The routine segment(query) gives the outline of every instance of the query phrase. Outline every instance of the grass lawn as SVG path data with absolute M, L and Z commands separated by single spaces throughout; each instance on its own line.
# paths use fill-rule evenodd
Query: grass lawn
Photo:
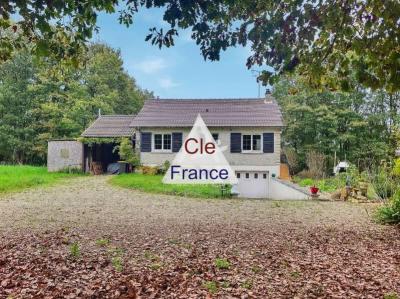
M 3 193 L 13 191 L 17 191 L 31 187 L 42 185 L 48 185 L 53 184 L 65 178 L 70 177 L 76 177 L 82 174 L 71 174 L 58 172 L 48 173 L 46 167 L 28 166 L 4 165 L 0 165 L 0 194 Z
M 322 191 L 325 192 L 333 192 L 337 190 L 338 189 L 345 187 L 345 181 L 338 177 L 332 177 L 324 179 L 320 179 L 316 180 L 309 178 L 302 179 L 298 177 L 294 177 L 294 181 L 297 183 L 302 187 L 307 187 L 315 185 L 317 187 Z
M 110 180 L 111 184 L 118 186 L 127 188 L 140 190 L 145 192 L 154 193 L 168 194 L 173 195 L 193 197 L 204 198 L 216 198 L 221 197 L 221 190 L 220 185 L 197 185 L 199 184 L 187 185 L 163 184 L 162 181 L 163 175 L 148 175 L 138 174 L 134 174 L 122 174 L 114 177 Z

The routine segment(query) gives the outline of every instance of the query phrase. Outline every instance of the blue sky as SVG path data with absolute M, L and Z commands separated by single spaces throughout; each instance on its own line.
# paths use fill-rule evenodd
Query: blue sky
M 190 31 L 182 31 L 177 39 L 175 47 L 158 49 L 158 47 L 144 41 L 150 27 L 163 27 L 162 14 L 161 10 L 144 10 L 135 16 L 134 23 L 129 29 L 118 23 L 117 14 L 101 14 L 98 19 L 98 25 L 101 31 L 94 37 L 94 41 L 101 41 L 121 50 L 125 68 L 136 80 L 139 86 L 152 91 L 161 98 L 206 98 L 215 97 L 219 98 L 234 97 L 257 97 L 258 91 L 258 84 L 254 75 L 245 65 L 246 59 L 250 53 L 249 49 L 241 47 L 229 49 L 221 55 L 221 60 L 213 62 L 204 60 L 197 45 L 190 38 Z M 265 88 L 261 86 L 261 95 L 265 93 Z

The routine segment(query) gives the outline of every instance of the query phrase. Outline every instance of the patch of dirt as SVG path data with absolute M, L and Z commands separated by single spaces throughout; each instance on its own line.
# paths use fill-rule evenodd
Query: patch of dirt
M 334 202 L 282 202 L 258 200 L 206 200 L 147 194 L 113 187 L 107 184 L 107 176 L 74 179 L 63 185 L 11 194 L 0 199 L 0 297 L 25 298 L 207 298 L 211 297 L 264 298 L 378 298 L 391 293 L 400 294 L 400 237 L 398 229 L 374 225 L 368 216 L 373 206 Z M 223 259 L 226 267 L 217 266 L 217 259 Z

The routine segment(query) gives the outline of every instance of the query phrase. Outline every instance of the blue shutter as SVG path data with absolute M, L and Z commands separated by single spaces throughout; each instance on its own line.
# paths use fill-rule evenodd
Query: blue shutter
M 143 132 L 141 133 L 141 137 L 140 144 L 141 152 L 151 152 L 152 145 L 151 144 L 152 133 L 148 132 Z
M 274 133 L 263 133 L 263 152 L 266 153 L 274 153 Z
M 180 149 L 182 145 L 182 138 L 183 134 L 179 132 L 174 132 L 176 133 L 172 133 L 172 152 L 179 152 Z
M 240 153 L 241 151 L 241 133 L 231 133 L 230 140 L 230 152 L 233 153 Z

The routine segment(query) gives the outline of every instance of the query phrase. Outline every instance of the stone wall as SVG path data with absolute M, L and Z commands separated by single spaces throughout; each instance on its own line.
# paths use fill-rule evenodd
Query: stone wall
M 58 171 L 67 168 L 76 168 L 83 169 L 83 145 L 81 142 L 69 140 L 57 140 L 53 141 L 48 141 L 48 150 L 47 163 L 48 171 L 51 172 Z

